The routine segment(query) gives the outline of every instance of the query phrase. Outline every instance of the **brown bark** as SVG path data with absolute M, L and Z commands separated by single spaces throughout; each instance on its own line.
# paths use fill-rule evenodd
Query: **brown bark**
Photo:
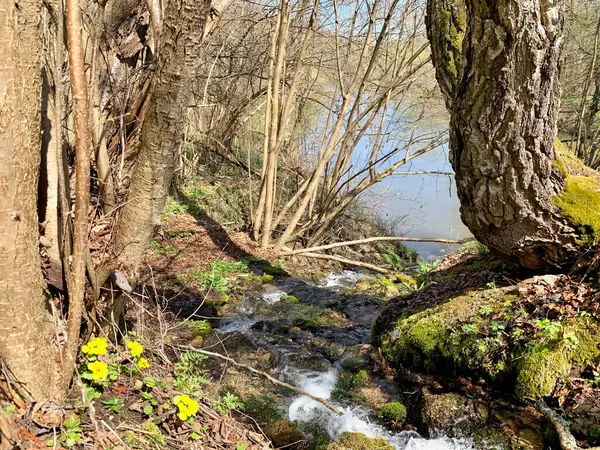
M 87 79 L 85 75 L 84 60 L 84 46 L 82 36 L 81 6 L 79 0 L 65 0 L 66 24 L 71 89 L 73 104 L 75 126 L 76 160 L 75 199 L 73 229 L 73 249 L 71 265 L 72 281 L 72 288 L 69 294 L 68 325 L 67 323 L 68 342 L 66 352 L 66 357 L 63 362 L 65 375 L 68 379 L 74 367 L 79 344 L 79 337 L 84 306 L 86 279 L 86 266 L 88 251 L 88 210 L 90 202 L 90 158 L 93 152 L 92 135 L 90 127 L 90 111 L 88 98 Z
M 447 92 L 451 114 L 451 162 L 456 174 L 457 192 L 461 202 L 461 214 L 463 221 L 478 239 L 502 258 L 531 269 L 554 269 L 571 265 L 578 256 L 578 234 L 553 202 L 553 196 L 560 194 L 564 183 L 564 176 L 552 166 L 556 156 L 554 146 L 559 93 L 559 61 L 563 20 L 561 5 L 539 0 L 530 0 L 524 3 L 516 0 L 466 0 L 467 28 L 462 45 L 465 68 L 458 74 L 458 87 Z M 450 78 L 451 67 L 433 51 L 438 79 Z M 437 0 L 429 0 L 429 10 L 436 7 Z M 435 27 L 435 22 L 429 19 L 428 28 Z M 429 35 L 434 36 L 436 30 L 430 30 Z
M 37 399 L 61 397 L 58 388 L 58 366 L 55 356 L 57 348 L 53 343 L 53 317 L 48 312 L 48 299 L 45 294 L 38 247 L 37 189 L 40 164 L 41 136 L 41 71 L 42 39 L 40 31 L 41 2 L 26 0 L 17 2 L 2 0 L 0 4 L 0 61 L 0 161 L 0 280 L 0 356 L 32 396 Z
M 118 262 L 125 265 L 138 266 L 151 240 L 155 226 L 159 224 L 174 171 L 175 156 L 182 139 L 188 105 L 191 94 L 191 85 L 201 59 L 200 55 L 206 22 L 210 9 L 210 1 L 177 0 L 168 2 L 164 16 L 163 33 L 159 40 L 158 60 L 152 84 L 148 107 L 140 138 L 140 149 L 131 182 L 127 199 L 117 226 L 115 242 L 115 251 Z

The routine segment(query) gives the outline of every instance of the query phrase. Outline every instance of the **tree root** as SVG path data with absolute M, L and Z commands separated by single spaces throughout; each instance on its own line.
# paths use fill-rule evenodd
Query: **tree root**
M 297 393 L 308 397 L 322 404 L 337 415 L 343 415 L 342 411 L 334 406 L 326 400 L 308 393 L 290 384 L 281 381 L 273 377 L 266 373 L 256 369 L 248 365 L 240 363 L 229 357 L 221 354 L 200 349 L 190 346 L 170 346 L 174 348 L 194 352 L 226 361 L 233 365 L 244 369 L 252 373 L 262 376 L 274 384 L 284 387 Z
M 560 444 L 563 450 L 578 450 L 582 449 L 577 443 L 569 428 L 569 422 L 563 418 L 557 413 L 547 406 L 547 404 L 541 399 L 536 402 L 536 408 L 540 411 L 556 430 Z M 586 450 L 600 450 L 600 447 L 591 447 Z

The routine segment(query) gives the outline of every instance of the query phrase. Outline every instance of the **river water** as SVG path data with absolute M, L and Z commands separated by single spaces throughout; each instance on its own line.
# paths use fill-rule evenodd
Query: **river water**
M 293 422 L 309 424 L 325 431 L 331 440 L 336 441 L 343 432 L 361 432 L 367 436 L 386 439 L 396 450 L 470 450 L 474 448 L 468 439 L 457 439 L 435 434 L 435 430 L 430 430 L 434 438 L 426 439 L 414 431 L 391 431 L 376 421 L 376 412 L 363 405 L 354 404 L 350 401 L 336 401 L 331 399 L 341 368 L 340 360 L 329 350 L 335 346 L 345 346 L 349 348 L 368 344 L 370 340 L 370 328 L 383 302 L 366 295 L 343 295 L 342 291 L 353 286 L 364 274 L 351 271 L 336 274 L 331 274 L 318 282 L 308 282 L 289 277 L 277 278 L 272 285 L 263 286 L 261 292 L 250 292 L 239 307 L 221 320 L 218 331 L 223 337 L 223 341 L 236 336 L 253 342 L 254 347 L 271 353 L 270 360 L 274 362 L 270 370 L 280 379 L 296 386 L 309 394 L 328 400 L 339 409 L 343 411 L 343 415 L 337 415 L 318 402 L 308 397 L 289 392 L 289 397 L 284 402 L 287 417 Z M 282 325 L 293 323 L 298 313 L 306 308 L 336 310 L 353 323 L 341 329 L 335 326 L 305 330 L 300 335 L 290 331 L 280 332 Z M 284 295 L 294 295 L 300 303 L 290 303 L 280 298 Z
M 398 235 L 414 237 L 462 239 L 472 235 L 460 218 L 460 204 L 456 194 L 454 176 L 438 175 L 409 175 L 407 176 L 391 176 L 381 182 L 370 195 L 369 199 L 378 203 L 377 208 L 387 218 L 399 221 L 394 230 Z M 407 167 L 403 167 L 401 171 L 432 171 L 453 172 L 448 160 L 448 145 L 443 145 L 417 158 Z M 417 250 L 424 260 L 433 260 L 447 252 L 455 250 L 455 246 L 444 244 L 411 242 L 406 245 Z

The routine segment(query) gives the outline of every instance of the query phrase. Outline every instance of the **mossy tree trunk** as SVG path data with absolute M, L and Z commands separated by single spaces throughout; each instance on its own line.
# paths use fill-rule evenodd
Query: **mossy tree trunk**
M 576 261 L 584 243 L 589 244 L 596 218 L 592 218 L 591 223 L 579 223 L 558 207 L 556 199 L 563 194 L 566 174 L 556 162 L 555 142 L 557 113 L 560 93 L 559 79 L 563 18 L 562 3 L 549 0 L 428 0 L 428 30 L 437 77 L 451 115 L 451 162 L 455 171 L 462 219 L 477 238 L 503 259 L 534 270 L 544 270 L 568 267 Z

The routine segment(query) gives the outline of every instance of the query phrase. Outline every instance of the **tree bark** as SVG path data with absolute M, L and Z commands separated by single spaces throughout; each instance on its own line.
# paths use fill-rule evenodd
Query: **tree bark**
M 503 259 L 533 270 L 559 269 L 572 265 L 580 253 L 579 240 L 586 235 L 584 231 L 576 229 L 555 204 L 554 197 L 560 195 L 565 183 L 565 175 L 553 165 L 556 158 L 554 144 L 560 90 L 559 81 L 559 61 L 562 37 L 563 13 L 561 4 L 544 0 L 466 0 L 466 30 L 462 44 L 463 69 L 457 75 L 455 88 L 450 82 L 442 86 L 451 114 L 451 162 L 455 172 L 462 219 L 478 240 Z M 433 56 L 439 80 L 453 79 L 452 65 L 434 49 Z M 428 10 L 451 7 L 460 8 L 455 1 L 428 0 Z M 445 27 L 431 19 L 427 21 L 430 38 Z M 450 20 L 451 14 L 445 14 L 441 20 Z
M 168 2 L 165 13 L 156 69 L 152 82 L 150 101 L 140 137 L 140 149 L 130 186 L 127 199 L 117 226 L 115 242 L 116 260 L 123 265 L 134 267 L 140 263 L 153 235 L 154 229 L 159 223 L 174 171 L 175 156 L 182 139 L 193 78 L 201 61 L 200 55 L 207 19 L 210 9 L 210 2 L 206 0 L 174 0 Z
M 60 398 L 59 383 L 58 347 L 53 344 L 54 322 L 49 310 L 38 247 L 39 238 L 37 208 L 37 194 L 41 147 L 41 110 L 42 86 L 41 69 L 42 39 L 40 27 L 42 2 L 30 0 L 16 2 L 4 0 L 0 2 L 0 61 L 0 161 L 0 312 L 0 355 L 13 373 L 35 399 Z

